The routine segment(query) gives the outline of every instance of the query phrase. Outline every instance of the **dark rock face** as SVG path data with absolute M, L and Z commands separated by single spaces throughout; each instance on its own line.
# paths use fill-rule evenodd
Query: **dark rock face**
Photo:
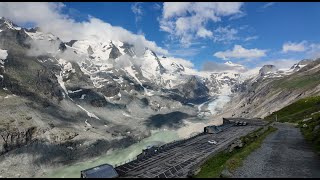
M 299 70 L 303 67 L 315 61 L 311 59 L 305 59 L 303 60 L 302 60 L 295 64 L 289 69 L 292 69 L 294 71 L 298 71 Z
M 115 59 L 121 56 L 122 55 L 117 47 L 113 44 L 111 44 L 111 51 L 109 55 L 110 60 L 111 59 Z
M 59 46 L 59 50 L 63 51 L 62 52 L 66 50 L 67 47 L 66 47 L 65 43 L 61 42 Z
M 60 87 L 54 72 L 54 70 L 42 65 L 36 58 L 22 55 L 14 54 L 9 54 L 5 66 L 6 69 L 4 81 L 3 82 L 5 87 L 15 94 L 20 95 L 34 97 L 36 95 L 43 98 L 47 98 L 52 99 L 52 98 L 61 99 L 62 97 L 62 88 Z
M 119 48 L 123 48 L 125 53 L 132 57 L 133 56 L 135 55 L 134 48 L 134 46 L 128 43 L 124 43 L 122 44 L 124 45 Z
M 87 53 L 90 55 L 92 55 L 94 52 L 91 46 L 90 45 L 87 49 Z
M 108 103 L 106 100 L 101 98 L 102 99 L 94 99 L 89 103 L 93 106 L 96 107 L 103 107 L 107 105 Z
M 30 48 L 30 44 L 28 43 L 32 40 L 31 39 L 25 32 L 24 29 L 19 30 L 15 30 L 7 28 L 6 24 L 0 24 L 0 25 L 0 29 L 3 31 L 0 34 L 0 47 L 2 47 L 4 49 L 9 49 L 9 48 L 14 52 L 18 52 L 22 50 L 23 49 L 28 49 Z M 3 27 L 1 27 L 1 26 L 5 26 Z
M 93 84 L 91 80 L 90 81 L 90 76 L 83 73 L 80 68 L 78 64 L 75 62 L 71 62 L 72 66 L 72 68 L 76 71 L 74 72 L 67 72 L 66 75 L 63 80 L 65 81 L 65 85 L 67 89 L 74 89 L 80 87 L 86 88 L 93 87 Z
M 66 44 L 71 47 L 72 47 L 75 42 L 77 42 L 77 40 L 72 40 L 66 43 L 64 44 Z
M 104 86 L 100 89 L 98 90 L 102 93 L 107 97 L 111 97 L 116 95 L 120 92 L 120 88 L 119 84 L 118 84 L 114 82 L 110 84 L 108 84 Z
M 144 105 L 147 106 L 149 105 L 149 100 L 146 98 L 142 98 L 141 100 Z
M 277 68 L 273 65 L 265 65 L 259 70 L 259 74 L 262 76 L 263 76 L 268 73 L 272 72 L 272 73 L 277 71 Z
M 197 98 L 207 97 L 209 92 L 209 90 L 205 84 L 200 81 L 201 80 L 194 76 L 191 76 L 191 77 L 186 83 L 179 87 L 178 86 L 179 91 L 183 94 L 185 99 L 190 100 L 199 99 Z
M 151 53 L 155 58 L 158 64 L 158 66 L 156 70 L 161 72 L 160 73 L 160 74 L 164 74 L 166 71 L 166 70 L 161 63 L 155 52 L 154 52 L 151 50 L 149 50 Z
M 2 139 L 3 143 L 2 152 L 0 152 L 0 154 L 2 154 L 12 150 L 20 147 L 29 143 L 33 140 L 34 137 L 33 137 L 37 129 L 36 127 L 30 127 L 30 128 L 22 130 L 23 131 L 16 129 L 1 129 L 0 131 L 0 135 Z

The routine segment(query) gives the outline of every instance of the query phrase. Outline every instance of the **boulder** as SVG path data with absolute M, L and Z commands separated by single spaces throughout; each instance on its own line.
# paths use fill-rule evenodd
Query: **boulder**
M 220 177 L 223 178 L 230 178 L 234 175 L 226 168 L 221 172 Z

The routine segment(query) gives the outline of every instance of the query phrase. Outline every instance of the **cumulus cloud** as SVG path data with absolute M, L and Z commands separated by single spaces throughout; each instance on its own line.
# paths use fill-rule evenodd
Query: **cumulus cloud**
M 229 62 L 225 63 L 219 63 L 211 61 L 207 61 L 203 63 L 202 67 L 202 71 L 217 72 L 232 71 L 241 72 L 245 72 L 246 70 L 246 68 L 242 65 Z
M 221 21 L 221 17 L 229 16 L 242 13 L 240 9 L 243 3 L 237 2 L 165 2 L 163 5 L 163 9 L 162 16 L 160 19 L 160 29 L 170 34 L 171 38 L 177 38 L 183 46 L 188 47 L 194 39 L 201 38 L 212 38 L 215 34 L 207 28 L 208 22 L 216 22 Z
M 157 44 L 153 41 L 146 40 L 143 35 L 137 35 L 121 27 L 113 26 L 110 24 L 94 17 L 89 16 L 87 21 L 78 22 L 71 17 L 62 13 L 63 8 L 66 6 L 62 3 L 34 2 L 22 2 L 17 3 L 13 2 L 0 2 L 0 15 L 9 19 L 18 24 L 22 24 L 33 23 L 40 27 L 41 30 L 45 32 L 50 32 L 54 34 L 64 41 L 69 41 L 73 39 L 81 40 L 88 39 L 99 41 L 117 40 L 133 44 L 137 49 L 146 47 L 160 54 L 168 54 L 168 51 L 156 45 Z
M 299 43 L 297 42 L 287 42 L 283 44 L 281 53 L 296 52 L 304 52 L 305 58 L 312 58 L 310 59 L 319 58 L 320 56 L 320 43 L 314 43 L 308 42 L 304 40 Z
M 244 58 L 246 59 L 259 58 L 267 55 L 265 54 L 267 50 L 263 50 L 255 48 L 253 49 L 246 49 L 244 48 L 240 45 L 234 45 L 234 47 L 232 50 L 220 51 L 215 53 L 214 56 L 215 56 L 224 60 L 227 60 L 231 58 Z
M 284 43 L 282 47 L 282 52 L 285 53 L 290 52 L 288 51 L 298 52 L 302 52 L 306 50 L 306 41 L 303 41 L 299 43 L 289 42 Z

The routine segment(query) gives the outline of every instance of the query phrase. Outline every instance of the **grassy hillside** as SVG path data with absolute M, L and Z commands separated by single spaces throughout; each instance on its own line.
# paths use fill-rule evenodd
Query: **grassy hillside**
M 265 120 L 266 120 L 274 121 L 276 114 L 278 117 L 278 121 L 283 122 L 289 122 L 298 123 L 298 127 L 300 128 L 302 133 L 307 141 L 311 144 L 318 153 L 320 153 L 320 96 L 317 96 L 313 97 L 309 97 L 301 99 L 285 107 L 280 110 L 273 113 L 265 118 Z
M 270 115 L 264 118 L 266 120 L 270 120 L 272 121 L 276 119 L 276 115 L 279 122 L 290 122 L 297 123 L 306 118 L 310 117 L 312 113 L 320 111 L 320 96 L 316 96 L 314 97 L 309 97 L 301 99 L 283 108 L 278 111 L 274 112 Z

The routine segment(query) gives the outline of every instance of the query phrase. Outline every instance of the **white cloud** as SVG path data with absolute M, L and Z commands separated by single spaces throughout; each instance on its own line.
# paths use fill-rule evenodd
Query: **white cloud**
M 243 3 L 237 2 L 165 2 L 163 5 L 163 9 L 162 16 L 160 19 L 160 29 L 170 34 L 172 38 L 178 39 L 182 45 L 186 47 L 190 46 L 191 42 L 192 41 L 198 38 L 206 38 L 211 37 L 214 35 L 211 31 L 206 28 L 208 22 L 216 22 L 221 21 L 221 18 L 225 16 L 229 16 L 242 13 L 240 9 Z
M 152 6 L 154 10 L 160 10 L 161 8 L 161 7 L 158 3 L 154 3 L 154 5 Z
M 136 2 L 138 3 L 134 3 L 131 7 L 132 12 L 135 14 L 135 21 L 137 22 L 141 20 L 142 18 L 143 12 L 141 4 L 143 3 L 139 2 Z
M 261 7 L 263 8 L 267 8 L 274 5 L 276 3 L 274 2 L 269 2 L 265 4 Z
M 185 67 L 192 69 L 194 66 L 194 64 L 190 61 L 182 58 L 168 57 L 165 59 L 167 61 L 168 59 L 171 63 L 171 61 L 182 65 Z
M 256 36 L 248 36 L 250 37 L 246 37 L 244 40 L 244 41 L 248 41 L 258 39 L 260 37 Z
M 233 20 L 241 18 L 247 15 L 247 13 L 246 12 L 242 12 L 242 11 L 234 15 L 232 15 L 229 19 L 229 20 Z
M 236 64 L 229 61 L 225 63 L 219 63 L 212 61 L 205 61 L 202 66 L 202 71 L 219 72 L 229 71 L 238 72 L 245 72 L 247 70 L 244 66 L 240 64 Z
M 289 58 L 287 59 L 283 58 L 285 59 L 274 59 L 272 60 L 262 61 L 258 64 L 261 66 L 266 65 L 275 65 L 277 68 L 282 69 L 286 69 L 292 67 L 293 65 L 294 64 L 300 61 L 301 59 L 300 60 L 298 59 Z
M 118 40 L 130 43 L 138 47 L 137 49 L 144 47 L 147 47 L 156 52 L 160 54 L 166 54 L 169 52 L 162 48 L 157 46 L 155 42 L 146 40 L 144 36 L 135 34 L 121 27 L 114 26 L 99 19 L 89 16 L 88 21 L 77 22 L 71 17 L 62 13 L 62 9 L 66 6 L 62 3 L 34 2 L 22 2 L 17 3 L 13 2 L 0 2 L 0 15 L 9 19 L 19 24 L 34 23 L 41 28 L 42 31 L 46 32 L 50 32 L 54 34 L 64 41 L 69 41 L 73 39 L 81 40 L 86 39 L 96 40 L 103 41 L 114 40 Z
M 214 34 L 210 31 L 202 27 L 200 28 L 199 28 L 197 32 L 197 36 L 204 38 L 207 37 L 212 37 L 212 34 Z
M 234 45 L 234 47 L 232 50 L 220 51 L 215 53 L 214 56 L 215 56 L 224 60 L 228 60 L 230 58 L 244 58 L 246 59 L 259 58 L 267 55 L 265 53 L 266 51 L 267 50 L 262 50 L 254 48 L 255 49 L 246 49 L 244 48 L 240 45 Z
M 231 41 L 234 40 L 238 39 L 238 37 L 236 36 L 238 33 L 238 31 L 236 29 L 228 27 L 220 27 L 214 30 L 214 36 L 213 38 L 214 42 L 222 42 L 226 43 Z
M 181 49 L 174 49 L 170 50 L 170 55 L 181 57 L 189 57 L 194 56 L 200 53 L 201 49 L 197 48 L 185 48 Z
M 306 41 L 303 41 L 299 43 L 288 42 L 284 43 L 282 47 L 282 52 L 285 53 L 289 52 L 290 51 L 298 52 L 302 52 L 306 50 Z
M 313 43 L 309 45 L 309 49 L 307 53 L 308 58 L 314 58 L 312 59 L 316 58 L 320 58 L 320 44 Z
M 192 4 L 191 2 L 176 2 L 166 3 L 167 2 L 163 3 L 163 18 L 167 19 L 168 18 L 176 16 L 180 16 L 186 14 L 187 10 Z

